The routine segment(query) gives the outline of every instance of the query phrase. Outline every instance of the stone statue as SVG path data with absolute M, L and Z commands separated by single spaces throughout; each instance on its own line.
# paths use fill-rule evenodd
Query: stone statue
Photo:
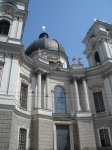
M 82 57 L 79 57 L 78 60 L 78 64 L 81 64 L 81 61 Z
M 42 53 L 42 49 L 41 51 L 39 47 L 38 54 L 39 58 L 40 57 Z
M 44 58 L 47 59 L 47 52 L 42 53 L 44 54 Z
M 72 60 L 74 65 L 75 63 L 76 65 L 76 60 L 75 55 Z

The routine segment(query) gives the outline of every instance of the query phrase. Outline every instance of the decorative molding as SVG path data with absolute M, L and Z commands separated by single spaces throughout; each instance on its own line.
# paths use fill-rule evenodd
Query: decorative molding
M 20 77 L 23 79 L 21 80 L 27 84 L 31 83 L 33 81 L 27 77 L 27 76 L 20 73 Z
M 90 89 L 90 90 L 95 92 L 100 91 L 102 91 L 103 85 L 104 84 L 96 84 L 98 85 L 94 85 L 88 88 Z
M 107 78 L 112 75 L 112 71 L 111 71 L 107 73 L 102 75 L 103 80 L 104 79 Z
M 21 67 L 22 64 L 20 59 L 20 55 L 9 53 L 5 53 L 5 57 L 8 58 L 12 59 L 10 58 L 14 59 L 18 60 L 18 61 Z
M 13 55 L 9 53 L 5 53 L 5 57 L 7 58 L 11 58 L 12 56 Z

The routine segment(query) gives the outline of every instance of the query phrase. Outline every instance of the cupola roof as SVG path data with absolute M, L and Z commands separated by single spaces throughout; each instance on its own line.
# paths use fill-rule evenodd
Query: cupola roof
M 45 49 L 49 51 L 53 51 L 60 52 L 66 55 L 65 51 L 63 47 L 60 43 L 53 39 L 50 39 L 47 33 L 43 32 L 45 33 L 41 33 L 39 36 L 39 39 L 38 39 L 32 43 L 27 47 L 25 51 L 26 55 L 28 55 L 28 56 L 32 54 L 33 52 L 38 50 L 41 49 Z

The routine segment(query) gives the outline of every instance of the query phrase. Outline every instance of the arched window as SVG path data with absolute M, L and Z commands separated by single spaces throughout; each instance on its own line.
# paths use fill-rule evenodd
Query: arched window
M 55 113 L 61 113 L 66 114 L 66 104 L 65 91 L 61 86 L 56 86 L 54 89 L 54 101 L 55 105 L 54 103 L 55 107 Z
M 7 35 L 8 35 L 10 24 L 8 21 L 0 21 L 0 34 Z
M 96 52 L 94 56 L 95 57 L 96 65 L 99 65 L 100 63 L 100 58 L 98 52 Z

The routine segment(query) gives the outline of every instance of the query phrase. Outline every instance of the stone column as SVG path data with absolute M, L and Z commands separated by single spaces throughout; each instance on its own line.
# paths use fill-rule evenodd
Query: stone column
M 83 95 L 85 106 L 86 111 L 90 111 L 90 107 L 89 102 L 87 89 L 86 80 L 83 76 L 82 80 L 83 90 Z
M 103 50 L 101 46 L 101 42 L 98 43 L 98 44 L 101 56 L 103 62 L 105 59 Z
M 89 58 L 91 66 L 93 66 L 92 55 L 90 52 L 89 57 Z
M 106 58 L 110 58 L 111 57 L 108 47 L 106 40 L 107 39 L 102 39 L 102 49 L 103 47 L 104 54 Z
M 41 71 L 38 71 L 37 74 L 37 107 L 40 108 L 41 108 Z
M 16 36 L 17 39 L 20 39 L 22 34 L 23 21 L 24 20 L 20 18 L 18 24 L 18 28 Z
M 73 79 L 74 85 L 74 90 L 76 102 L 77 108 L 76 109 L 77 111 L 81 111 L 80 100 L 79 99 L 79 95 L 77 83 L 77 79 L 75 78 Z
M 101 77 L 104 79 L 104 84 L 106 92 L 106 96 L 108 101 L 108 104 L 111 110 L 112 107 L 112 98 L 111 85 L 110 84 L 111 80 L 109 80 L 109 74 L 106 74 Z
M 46 73 L 46 109 L 50 109 L 50 100 L 49 87 L 49 73 Z
M 2 77 L 0 90 L 0 94 L 7 94 L 8 92 L 9 82 L 11 70 L 11 66 L 12 62 L 11 54 L 5 53 L 5 63 L 3 69 Z
M 107 44 L 112 58 L 112 49 L 110 43 L 112 42 L 109 40 L 107 40 Z

